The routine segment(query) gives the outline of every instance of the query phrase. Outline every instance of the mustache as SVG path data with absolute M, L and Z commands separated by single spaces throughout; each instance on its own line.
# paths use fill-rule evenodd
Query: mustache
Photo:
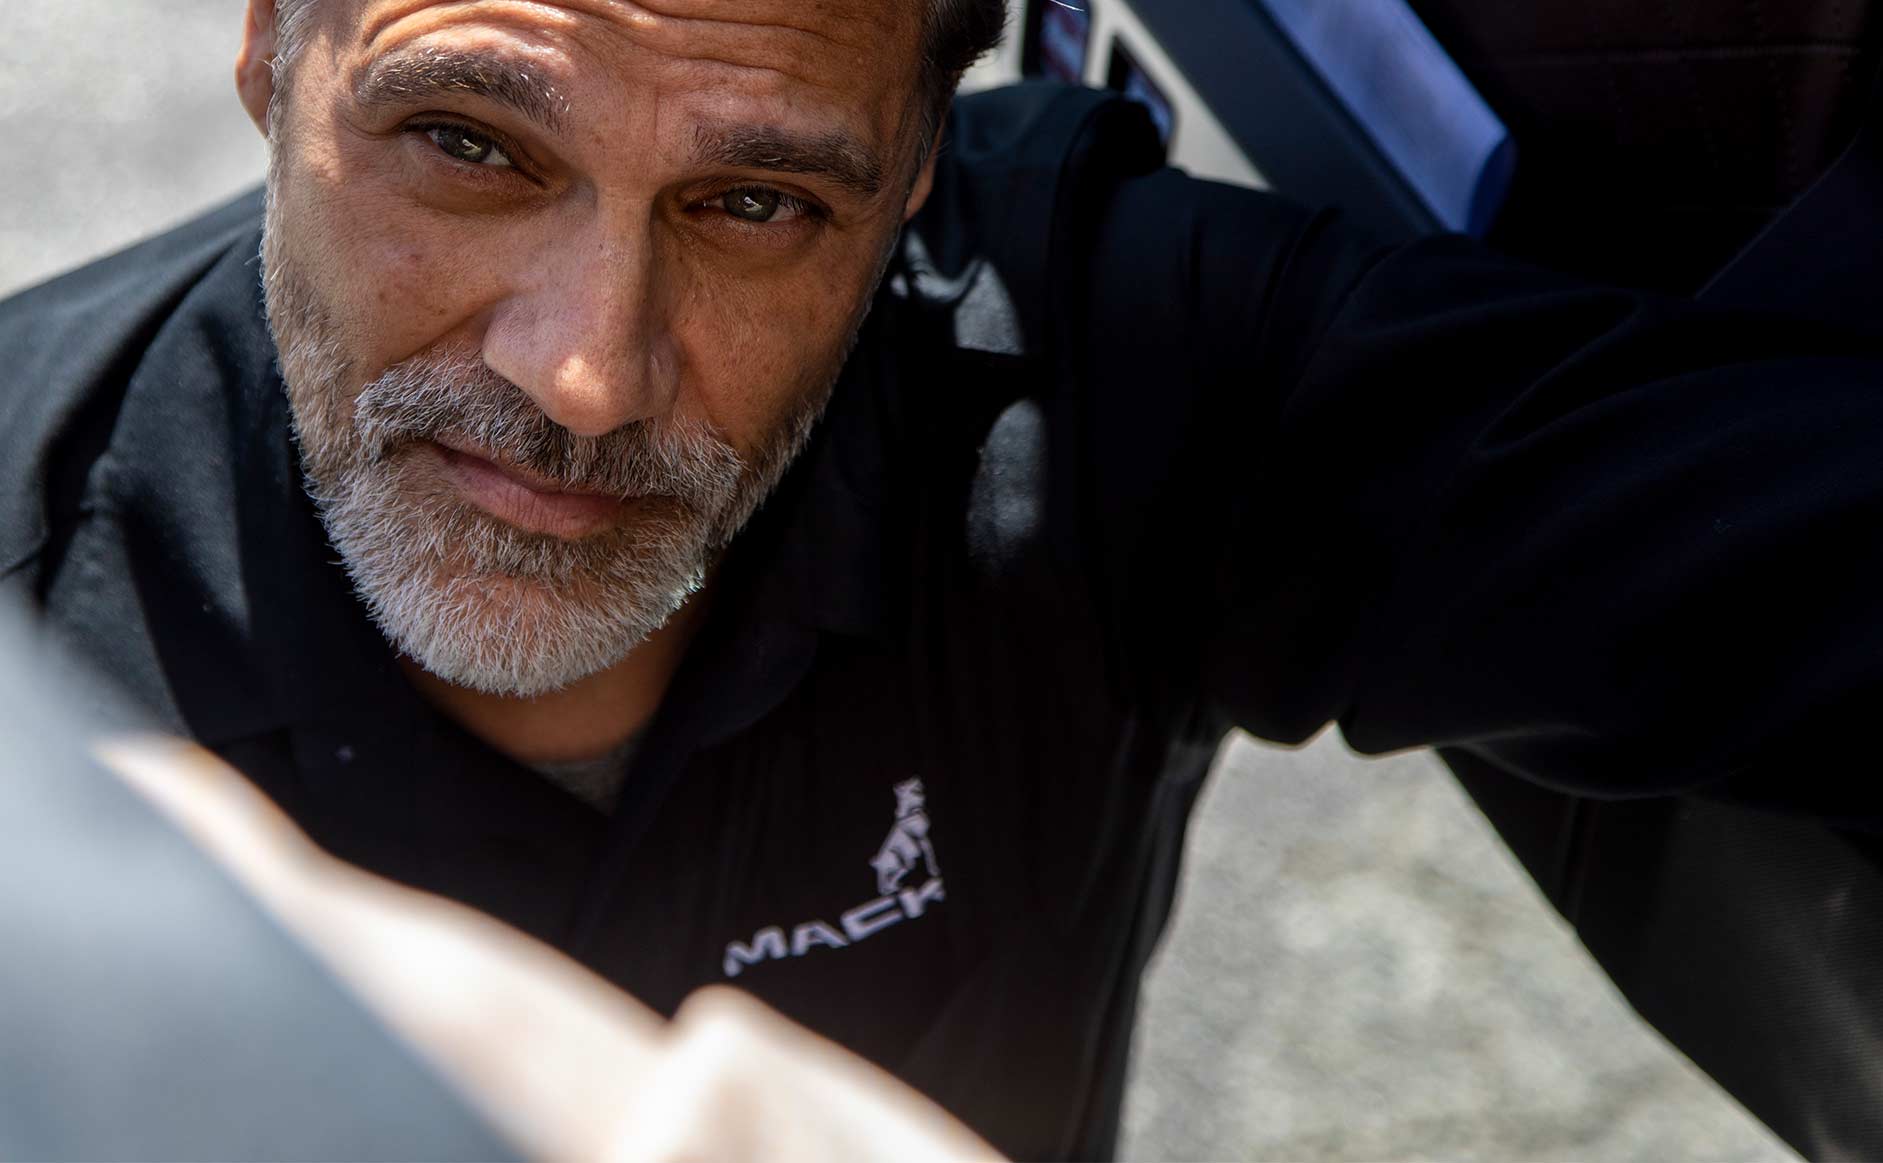
M 367 462 L 382 464 L 406 446 L 446 438 L 477 448 L 494 460 L 522 468 L 563 489 L 621 498 L 671 496 L 711 511 L 735 495 L 748 467 L 735 449 L 708 425 L 685 421 L 643 419 L 596 437 L 579 436 L 551 420 L 520 388 L 487 367 L 480 358 L 459 353 L 430 352 L 395 366 L 364 388 L 354 403 L 355 421 Z

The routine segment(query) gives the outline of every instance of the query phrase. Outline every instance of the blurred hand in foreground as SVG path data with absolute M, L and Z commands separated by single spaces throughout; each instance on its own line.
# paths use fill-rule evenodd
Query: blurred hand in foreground
M 561 954 L 473 910 L 365 874 L 324 854 L 242 777 L 199 748 L 167 738 L 116 741 L 98 749 L 103 762 L 177 825 L 523 1151 L 536 1158 L 642 1163 L 703 1159 L 807 1163 L 876 1158 L 918 1163 L 998 1158 L 992 1149 L 927 1099 L 858 1057 L 788 1021 L 742 992 L 714 987 L 693 996 L 670 1024 Z

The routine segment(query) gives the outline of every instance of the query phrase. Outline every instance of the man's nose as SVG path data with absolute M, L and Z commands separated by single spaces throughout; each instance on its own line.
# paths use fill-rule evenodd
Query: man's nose
M 608 239 L 571 239 L 541 251 L 516 291 L 495 308 L 483 341 L 483 362 L 522 389 L 551 420 L 579 436 L 599 436 L 637 421 L 667 414 L 674 404 L 679 371 L 676 349 L 669 331 L 653 234 L 643 225 L 640 230 L 614 231 Z

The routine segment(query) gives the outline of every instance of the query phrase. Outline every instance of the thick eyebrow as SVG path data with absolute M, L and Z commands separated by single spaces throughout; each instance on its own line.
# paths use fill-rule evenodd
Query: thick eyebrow
M 366 107 L 418 102 L 433 98 L 470 94 L 507 107 L 552 132 L 560 133 L 567 102 L 547 79 L 532 71 L 529 66 L 497 55 L 449 50 L 433 47 L 392 54 L 375 60 L 362 74 L 354 87 L 355 101 Z
M 856 139 L 845 132 L 801 133 L 772 127 L 737 125 L 704 125 L 695 130 L 694 163 L 820 177 L 871 200 L 885 187 L 884 168 L 876 156 Z

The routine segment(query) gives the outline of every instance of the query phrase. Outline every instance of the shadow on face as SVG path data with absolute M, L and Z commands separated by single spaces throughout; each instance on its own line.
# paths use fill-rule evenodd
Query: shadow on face
M 823 4 L 716 0 L 446 3 L 373 0 L 321 8 L 277 112 L 275 254 L 318 300 L 361 383 L 418 353 L 441 348 L 474 353 L 570 433 L 591 438 L 652 417 L 704 423 L 747 452 L 831 380 L 866 307 L 888 246 L 919 200 L 918 7 L 847 0 Z
M 238 79 L 251 112 L 270 125 L 275 147 L 266 251 L 270 312 L 303 453 L 328 531 L 376 621 L 405 655 L 454 685 L 507 697 L 535 698 L 608 670 L 662 628 L 702 584 L 713 554 L 780 476 L 832 387 L 900 227 L 926 194 L 918 79 L 919 8 L 853 0 L 807 5 L 765 0 L 674 0 L 647 8 L 618 0 L 322 3 L 279 72 L 267 68 L 276 19 L 256 0 Z M 371 456 L 365 426 L 426 405 L 392 456 Z M 658 472 L 635 449 L 671 450 Z

